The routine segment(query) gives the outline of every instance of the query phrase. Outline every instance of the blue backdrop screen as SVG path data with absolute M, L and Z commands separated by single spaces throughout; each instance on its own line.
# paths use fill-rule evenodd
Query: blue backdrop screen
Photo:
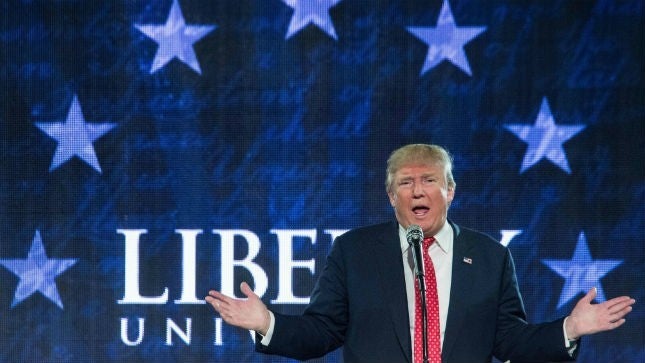
M 302 313 L 334 238 L 348 229 L 395 218 L 384 189 L 385 161 L 392 150 L 407 143 L 437 143 L 454 154 L 457 189 L 450 216 L 456 223 L 486 232 L 511 249 L 530 322 L 539 322 L 565 316 L 589 288 L 598 287 L 597 303 L 623 294 L 636 298 L 637 305 L 622 328 L 584 339 L 579 362 L 644 362 L 645 190 L 645 30 L 643 1 L 487 1 L 260 0 L 66 1 L 8 0 L 0 6 L 0 362 L 281 362 L 289 360 L 254 353 L 251 333 L 227 325 L 202 299 L 212 288 L 240 297 L 239 283 L 247 280 L 270 308 L 283 313 Z M 323 362 L 342 362 L 339 350 L 319 359 Z

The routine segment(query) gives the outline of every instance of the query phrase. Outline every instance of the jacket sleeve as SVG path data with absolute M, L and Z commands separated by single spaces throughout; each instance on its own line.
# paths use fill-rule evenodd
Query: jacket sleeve
M 273 336 L 269 345 L 264 347 L 256 338 L 256 350 L 268 354 L 275 354 L 295 359 L 304 360 L 320 357 L 343 345 L 348 319 L 348 306 L 346 286 L 346 270 L 342 247 L 342 235 L 335 242 L 329 255 L 324 269 L 314 288 L 309 304 L 302 315 L 296 316 L 275 313 L 275 326 Z
M 572 357 L 565 346 L 563 327 L 564 317 L 551 322 L 535 324 L 527 323 L 526 316 L 516 277 L 514 263 L 510 251 L 506 250 L 505 263 L 500 292 L 494 355 L 502 361 L 510 360 L 514 363 L 525 362 L 566 361 L 574 359 L 577 354 L 577 348 Z

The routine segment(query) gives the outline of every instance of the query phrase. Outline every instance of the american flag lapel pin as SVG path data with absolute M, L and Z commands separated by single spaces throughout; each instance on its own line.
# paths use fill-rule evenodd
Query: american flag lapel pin
M 468 264 L 472 264 L 472 259 L 469 257 L 463 257 L 463 262 Z

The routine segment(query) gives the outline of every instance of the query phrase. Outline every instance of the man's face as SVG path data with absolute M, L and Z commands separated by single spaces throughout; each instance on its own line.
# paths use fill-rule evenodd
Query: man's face
M 414 223 L 422 228 L 425 236 L 434 236 L 441 228 L 446 221 L 448 208 L 454 197 L 454 188 L 448 189 L 444 167 L 440 164 L 410 164 L 402 166 L 394 175 L 393 182 L 388 194 L 391 205 L 394 207 L 397 220 L 405 229 Z

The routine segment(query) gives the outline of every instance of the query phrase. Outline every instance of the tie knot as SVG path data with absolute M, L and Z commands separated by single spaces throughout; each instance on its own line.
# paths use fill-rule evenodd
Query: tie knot
M 433 237 L 424 237 L 423 241 L 423 245 L 424 249 L 425 249 L 429 248 L 432 244 L 433 243 L 435 242 L 435 238 Z

